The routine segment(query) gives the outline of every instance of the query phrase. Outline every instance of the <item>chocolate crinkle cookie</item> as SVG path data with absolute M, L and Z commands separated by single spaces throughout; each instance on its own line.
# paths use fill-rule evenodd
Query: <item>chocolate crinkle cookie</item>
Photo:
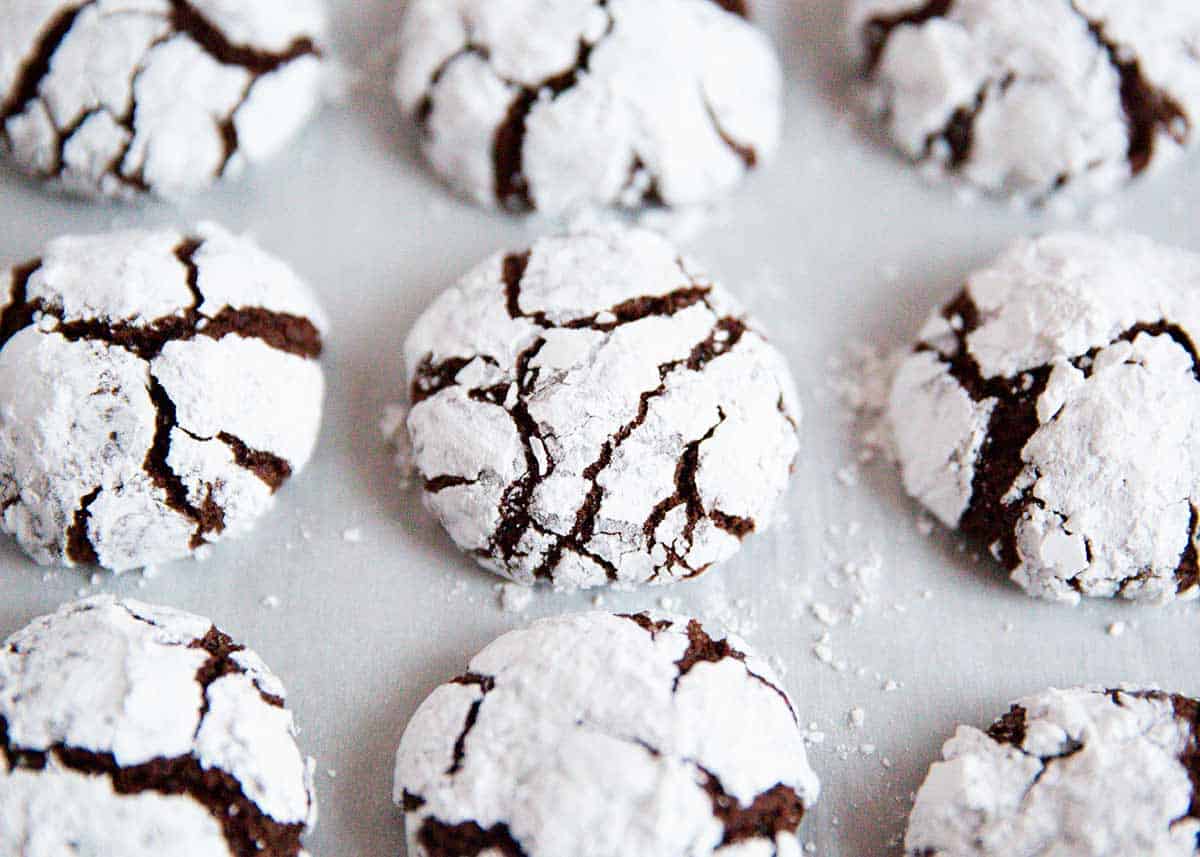
M 1037 201 L 1061 190 L 1086 197 L 1111 191 L 1141 173 L 1177 156 L 1196 142 L 1200 120 L 1200 3 L 1188 0 L 854 0 L 852 18 L 862 63 L 871 81 L 874 106 L 882 114 L 893 142 L 910 158 L 931 165 L 931 172 L 955 176 L 987 191 Z
M 797 857 L 803 853 L 796 832 L 818 795 L 818 781 L 807 762 L 803 737 L 790 701 L 769 667 L 734 636 L 716 637 L 698 621 L 658 614 L 618 615 L 591 613 L 550 618 L 502 636 L 472 659 L 468 672 L 435 690 L 418 709 L 401 740 L 396 763 L 395 800 L 405 811 L 409 857 L 465 857 L 494 854 L 509 857 L 558 857 L 572 854 L 593 857 L 750 857 L 757 854 Z
M 395 88 L 401 106 L 419 123 L 429 163 L 460 193 L 482 205 L 560 214 L 592 205 L 697 204 L 722 196 L 774 153 L 780 133 L 782 74 L 769 40 L 746 20 L 746 5 L 738 0 L 414 0 L 404 18 Z
M 94 196 L 133 198 L 147 194 L 174 199 L 196 191 L 279 151 L 317 107 L 321 97 L 324 8 L 322 0 L 74 0 L 20 0 L 0 17 L 0 141 L 21 169 L 71 191 Z
M 1200 780 L 1199 702 L 1156 690 L 1079 688 L 1047 691 L 1022 700 L 985 732 L 963 725 L 943 748 L 944 761 L 934 764 L 916 797 L 904 844 L 911 857 L 1125 857 L 1132 855 L 1191 857 L 1200 853 L 1200 803 L 1194 791 Z
M 301 857 L 301 839 L 316 820 L 311 762 L 297 749 L 293 716 L 284 706 L 285 689 L 257 655 L 234 642 L 205 619 L 175 610 L 101 596 L 64 606 L 7 639 L 0 657 L 0 856 L 17 857 L 67 854 L 146 857 Z
M 119 571 L 184 557 L 208 542 L 245 532 L 273 503 L 273 494 L 310 458 L 319 428 L 324 380 L 317 359 L 326 322 L 307 290 L 283 263 L 209 223 L 190 236 L 173 231 L 132 231 L 52 240 L 42 257 L 0 277 L 0 526 L 39 564 L 94 564 Z
M 662 583 L 695 576 L 735 553 L 746 535 L 767 528 L 797 453 L 798 408 L 791 378 L 780 352 L 767 342 L 726 291 L 681 258 L 667 241 L 649 231 L 598 229 L 539 240 L 529 251 L 494 256 L 441 296 L 417 323 L 405 346 L 412 409 L 406 421 L 427 504 L 458 545 L 495 573 L 521 583 L 549 582 L 564 588 L 617 584 Z
M 1083 595 L 1164 602 L 1197 595 L 1200 518 L 1200 257 L 1135 236 L 1063 233 L 1017 243 L 988 268 L 971 275 L 963 292 L 927 322 L 914 353 L 902 364 L 894 381 L 889 413 L 907 490 L 948 526 L 957 528 L 988 546 L 1029 594 L 1074 603 Z

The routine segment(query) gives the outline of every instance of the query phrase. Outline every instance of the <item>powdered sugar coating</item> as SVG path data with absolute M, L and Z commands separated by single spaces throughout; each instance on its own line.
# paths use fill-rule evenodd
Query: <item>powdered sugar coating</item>
M 1200 363 L 1200 257 L 1135 236 L 1062 233 L 1016 243 L 991 266 L 970 276 L 964 293 L 925 325 L 916 352 L 898 369 L 889 412 L 907 489 L 945 524 L 985 540 L 1030 594 L 1073 603 L 1082 595 L 1161 601 L 1196 596 L 1200 497 Z
M 874 105 L 883 116 L 892 140 L 907 156 L 991 192 L 1038 200 L 1064 189 L 1075 195 L 1109 193 L 1145 169 L 1173 161 L 1196 141 L 1200 112 L 1200 7 L 1191 0 L 1150 0 L 1136 4 L 1120 0 L 855 0 L 852 13 L 854 36 L 871 79 Z
M 305 287 L 283 263 L 214 225 L 204 223 L 192 237 L 172 230 L 122 232 L 54 240 L 40 260 L 14 270 L 3 284 L 6 304 L 0 319 L 0 523 L 39 564 L 93 563 L 119 571 L 185 557 L 202 544 L 246 532 L 273 504 L 276 489 L 309 461 L 319 426 L 324 378 L 316 360 L 325 319 Z
M 93 0 L 80 3 L 63 0 L 27 0 L 0 21 L 0 140 L 21 169 L 72 191 L 88 195 L 129 198 L 148 193 L 172 199 L 196 192 L 278 152 L 318 107 L 322 82 L 321 42 L 326 28 L 323 0 Z
M 299 838 L 316 821 L 311 764 L 296 747 L 293 715 L 283 706 L 284 688 L 256 656 L 218 633 L 207 619 L 171 609 L 100 596 L 61 607 L 9 638 L 0 657 L 0 825 L 0 856 L 40 857 L 66 853 L 147 855 L 167 853 L 203 857 L 256 853 L 274 857 L 302 855 Z
M 768 39 L 731 9 L 743 4 L 703 0 L 419 0 L 410 4 L 401 32 L 401 56 L 394 86 L 400 103 L 423 127 L 425 152 L 434 169 L 462 194 L 480 204 L 560 214 L 590 205 L 636 205 L 649 200 L 673 206 L 705 202 L 725 194 L 775 151 L 780 133 L 782 74 Z
M 1155 691 L 1080 689 L 1047 691 L 1017 702 L 1013 710 L 986 733 L 963 725 L 943 748 L 944 761 L 933 765 L 916 798 L 905 842 L 907 854 L 925 857 L 1029 857 L 1048 854 L 1077 857 L 1136 854 L 1152 857 L 1191 857 L 1196 854 L 1200 822 L 1193 807 L 1193 783 L 1200 775 L 1195 759 L 1197 702 Z
M 795 392 L 782 355 L 761 337 L 726 291 L 681 259 L 665 239 L 645 231 L 599 229 L 540 240 L 528 252 L 494 256 L 441 296 L 419 320 L 404 346 L 413 406 L 407 422 L 427 504 L 459 546 L 496 573 L 523 584 L 546 580 L 564 588 L 669 581 L 694 576 L 732 555 L 748 533 L 767 529 L 797 452 Z
M 715 638 L 697 621 L 661 614 L 628 617 L 591 613 L 549 618 L 501 637 L 473 658 L 467 674 L 435 690 L 416 712 L 403 737 L 397 755 L 395 801 L 404 808 L 411 857 L 444 857 L 453 838 L 480 846 L 476 852 L 540 857 L 568 854 L 590 857 L 630 854 L 652 857 L 776 854 L 797 857 L 802 852 L 796 834 L 803 812 L 816 801 L 819 785 L 808 764 L 795 713 L 769 666 L 735 637 Z

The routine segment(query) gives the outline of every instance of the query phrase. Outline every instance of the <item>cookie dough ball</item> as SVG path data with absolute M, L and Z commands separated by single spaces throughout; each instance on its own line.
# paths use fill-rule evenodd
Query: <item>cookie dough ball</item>
M 189 195 L 276 153 L 308 119 L 320 101 L 322 67 L 320 46 L 325 27 L 323 0 L 89 0 L 21 0 L 0 19 L 0 142 L 23 171 L 83 195 L 128 198 L 149 194 L 170 199 Z
M 1151 167 L 1173 159 L 1196 141 L 1200 119 L 1200 4 L 1186 0 L 855 0 L 852 14 L 863 63 L 872 84 L 873 99 L 896 146 L 911 159 L 930 165 L 932 173 L 956 176 L 987 191 L 1037 201 L 1065 187 L 1078 196 L 1109 192 Z
M 318 433 L 324 380 L 317 362 L 325 320 L 306 289 L 283 263 L 209 223 L 188 236 L 171 230 L 116 232 L 99 236 L 59 238 L 49 244 L 42 258 L 14 270 L 0 281 L 0 523 L 39 564 L 96 564 L 117 572 L 180 558 L 223 536 L 245 533 L 273 504 L 276 491 L 308 462 Z
M 297 749 L 292 713 L 284 707 L 285 690 L 256 654 L 235 643 L 206 620 L 184 612 L 101 596 L 61 607 L 57 613 L 40 618 L 7 640 L 0 658 L 0 853 L 8 857 L 69 854 L 174 857 L 296 857 L 304 854 L 300 840 L 316 820 L 311 763 Z
M 1030 594 L 1072 603 L 1084 595 L 1164 602 L 1198 594 L 1197 542 L 1200 537 L 1200 270 L 1200 257 L 1135 236 L 1064 233 L 1017 243 L 988 268 L 971 275 L 963 292 L 927 322 L 914 353 L 900 366 L 891 395 L 890 416 L 906 488 L 947 526 L 958 528 L 988 546 Z
M 401 740 L 396 765 L 395 800 L 405 811 L 409 854 L 414 857 L 478 854 L 601 857 L 704 857 L 711 854 L 801 856 L 797 828 L 818 795 L 818 781 L 809 766 L 795 712 L 768 665 L 733 637 L 714 637 L 698 621 L 662 615 L 619 616 L 591 613 L 546 619 L 497 639 L 472 660 L 468 672 L 437 689 L 418 709 Z
M 904 844 L 909 857 L 1118 857 L 1135 854 L 1159 857 L 1195 857 L 1200 833 L 1200 806 L 1193 795 L 1193 784 L 1200 776 L 1196 750 L 1200 702 L 1154 690 L 1080 688 L 1048 691 L 1022 700 L 985 732 L 963 725 L 943 748 L 944 761 L 933 765 L 916 798 Z
M 592 205 L 636 206 L 644 202 L 674 206 L 707 202 L 724 195 L 774 152 L 780 134 L 782 74 L 770 42 L 746 20 L 745 2 L 731 0 L 414 0 L 404 20 L 395 90 L 402 107 L 421 127 L 427 159 L 456 191 L 482 205 L 557 214 Z
M 418 321 L 405 346 L 412 407 L 407 423 L 426 503 L 461 548 L 495 573 L 520 583 L 549 582 L 568 589 L 606 584 L 665 583 L 697 575 L 736 552 L 744 536 L 768 526 L 797 454 L 795 392 L 782 355 L 763 338 L 732 298 L 655 233 L 612 229 L 542 239 L 528 251 L 492 257 L 443 294 Z

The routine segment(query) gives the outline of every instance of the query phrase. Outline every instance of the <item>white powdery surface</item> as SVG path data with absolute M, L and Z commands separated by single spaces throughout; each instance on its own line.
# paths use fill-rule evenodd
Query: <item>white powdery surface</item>
M 426 154 L 433 167 L 460 193 L 484 205 L 562 213 L 593 204 L 635 206 L 650 200 L 673 206 L 707 202 L 723 195 L 774 153 L 780 135 L 782 74 L 768 39 L 743 18 L 711 0 L 420 0 L 410 5 L 403 24 L 395 90 L 402 107 L 423 126 Z
M 1051 690 L 1019 701 L 1011 713 L 985 733 L 963 725 L 943 748 L 944 761 L 933 765 L 916 798 L 905 842 L 907 854 L 934 857 L 1113 857 L 1136 854 L 1151 857 L 1194 857 L 1200 820 L 1191 814 L 1192 786 L 1188 770 L 1196 761 L 1180 761 L 1185 752 L 1194 753 L 1196 702 L 1154 691 L 1085 689 Z
M 629 617 L 590 613 L 547 619 L 501 637 L 472 659 L 468 674 L 435 690 L 417 711 L 404 734 L 397 755 L 395 801 L 405 808 L 410 856 L 427 857 L 459 853 L 444 846 L 447 841 L 472 842 L 485 854 L 669 857 L 801 855 L 796 831 L 804 811 L 816 801 L 819 785 L 806 760 L 802 730 L 770 667 L 734 637 L 714 638 L 696 621 L 658 613 Z
M 663 583 L 697 575 L 735 553 L 746 534 L 767 529 L 797 453 L 798 403 L 783 356 L 760 336 L 728 293 L 680 258 L 670 244 L 654 233 L 612 229 L 545 238 L 527 252 L 494 256 L 441 296 L 417 323 L 404 348 L 413 403 L 407 425 L 427 504 L 459 546 L 496 573 L 520 583 L 548 582 L 568 588 L 608 584 Z
M 854 37 L 871 78 L 874 107 L 885 117 L 892 140 L 910 158 L 926 163 L 934 173 L 954 175 L 985 190 L 1037 201 L 1063 189 L 1082 196 L 1112 191 L 1138 172 L 1173 160 L 1195 143 L 1200 115 L 1200 5 L 1190 0 L 955 0 L 856 0 L 852 14 Z
M 175 610 L 101 596 L 64 606 L 8 638 L 0 660 L 0 763 L 0 843 L 2 857 L 47 857 L 69 853 L 154 857 L 165 854 L 207 857 L 248 853 L 255 840 L 264 842 L 263 857 L 299 856 L 299 835 L 316 821 L 311 764 L 297 749 L 293 716 L 283 705 L 284 688 L 254 653 L 233 644 L 205 619 Z M 289 827 L 287 847 L 274 837 Z M 229 785 L 216 786 L 217 774 Z
M 129 198 L 148 193 L 167 198 L 185 197 L 278 152 L 315 110 L 322 97 L 321 44 L 325 30 L 324 0 L 89 0 L 23 0 L 0 19 L 0 141 L 21 169 L 74 192 L 96 196 Z
M 316 441 L 323 399 L 323 376 L 316 358 L 325 321 L 309 292 L 289 268 L 248 241 L 203 223 L 191 237 L 172 230 L 122 232 L 54 240 L 39 260 L 0 279 L 0 525 L 39 564 L 98 564 L 117 572 L 185 557 L 205 543 L 246 532 L 273 504 L 276 490 L 307 463 Z
M 1062 233 L 1017 243 L 989 267 L 970 276 L 964 294 L 927 322 L 917 349 L 896 373 L 889 413 L 907 490 L 947 526 L 960 527 L 989 543 L 1020 585 L 1034 595 L 1074 603 L 1083 595 L 1161 601 L 1196 596 L 1196 547 L 1200 501 L 1200 300 L 1200 257 L 1135 236 Z

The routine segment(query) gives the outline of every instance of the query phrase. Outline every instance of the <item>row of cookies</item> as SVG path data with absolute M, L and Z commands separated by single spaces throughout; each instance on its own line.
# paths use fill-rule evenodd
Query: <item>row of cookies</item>
M 657 233 L 601 226 L 538 240 L 528 250 L 492 256 L 443 293 L 419 319 L 405 345 L 411 408 L 396 439 L 410 441 L 425 503 L 462 550 L 509 581 L 566 588 L 663 583 L 692 578 L 733 555 L 745 537 L 768 528 L 799 449 L 797 396 L 785 361 L 731 294 Z M 39 563 L 93 564 L 119 571 L 178 559 L 209 543 L 248 530 L 313 452 L 321 417 L 323 314 L 293 271 L 252 244 L 208 223 L 189 235 L 165 229 L 56 239 L 39 259 L 13 269 L 0 309 L 0 499 L 3 527 Z M 1019 242 L 969 279 L 961 293 L 931 317 L 894 379 L 889 416 L 906 489 L 943 522 L 988 547 L 1030 594 L 1073 603 L 1083 595 L 1161 602 L 1197 595 L 1200 528 L 1200 258 L 1141 237 L 1062 233 Z
M 662 614 L 587 613 L 554 617 L 502 636 L 475 656 L 464 673 L 437 688 L 414 713 L 397 750 L 393 796 L 404 812 L 410 857 L 603 855 L 629 853 L 652 857 L 773 854 L 800 857 L 802 819 L 818 799 L 819 780 L 808 764 L 799 713 L 768 664 L 734 636 L 720 636 L 694 619 Z M 312 760 L 301 753 L 283 685 L 259 657 L 198 616 L 171 609 L 101 596 L 63 606 L 8 638 L 0 654 L 0 854 L 24 857 L 62 854 L 299 857 L 317 817 Z M 1193 855 L 1200 826 L 1193 795 L 1200 702 L 1156 690 L 1079 688 L 1049 691 L 1021 700 L 986 731 L 960 726 L 916 796 L 905 844 L 910 855 L 1091 854 Z
M 745 0 L 456 0 L 415 0 L 403 16 L 394 92 L 418 128 L 429 164 L 459 193 L 483 205 L 560 214 L 587 205 L 687 205 L 717 199 L 772 156 L 781 133 L 783 74 L 766 36 L 749 24 Z M 993 193 L 1037 201 L 1063 191 L 1085 195 L 1107 192 L 1192 146 L 1200 108 L 1200 12 L 1190 0 L 1155 0 L 1153 10 L 1113 0 L 853 0 L 849 13 L 854 51 L 869 83 L 870 101 L 898 149 L 933 173 L 956 178 Z M 265 0 L 236 4 L 207 0 L 38 0 L 26 3 L 0 27 L 0 140 L 23 170 L 75 192 L 121 198 L 185 196 L 282 150 L 321 102 L 329 60 L 323 0 Z

